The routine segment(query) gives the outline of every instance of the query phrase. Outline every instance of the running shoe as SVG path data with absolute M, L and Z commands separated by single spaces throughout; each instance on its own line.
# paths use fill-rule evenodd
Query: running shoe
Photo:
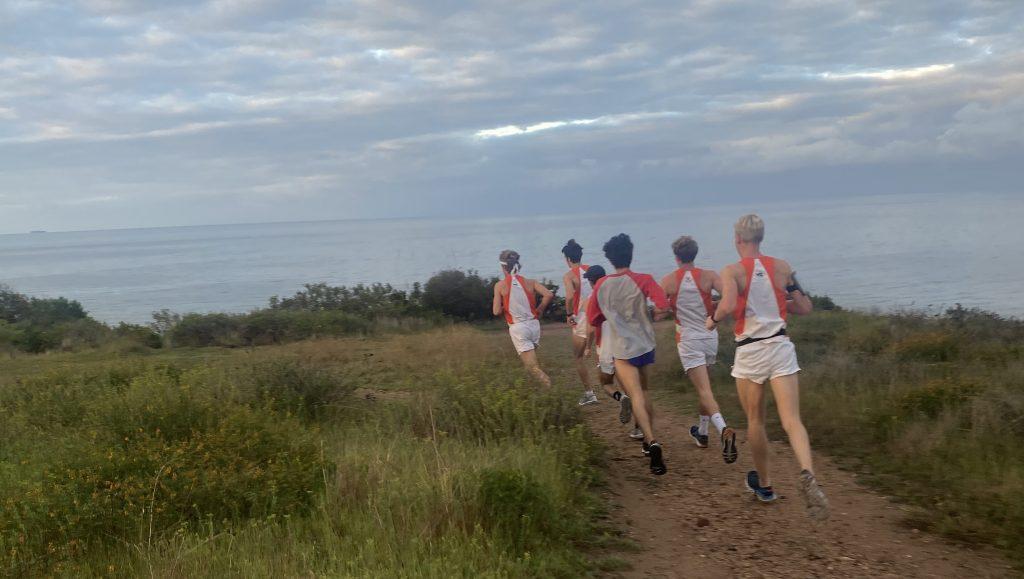
M 637 440 L 640 440 L 644 438 L 644 433 L 639 427 L 635 427 L 629 434 L 630 438 Z
M 778 497 L 774 492 L 771 487 L 761 487 L 757 471 L 748 471 L 746 479 L 746 485 L 748 489 L 755 494 L 756 498 L 762 502 L 767 503 L 775 501 Z
M 620 403 L 620 410 L 619 417 L 620 423 L 627 424 L 632 418 L 632 410 L 630 398 L 626 395 L 622 394 L 619 401 Z
M 657 442 L 653 442 L 649 445 L 650 465 L 651 472 L 656 475 L 663 475 L 667 472 L 667 468 L 663 460 L 661 444 Z
M 738 451 L 736 445 L 736 433 L 732 428 L 726 427 L 722 432 L 721 436 L 722 446 L 722 453 L 724 461 L 727 464 L 735 463 L 738 457 Z
M 699 448 L 708 448 L 708 435 L 705 434 L 703 435 L 699 433 L 699 427 L 695 425 L 690 427 L 690 434 Z
M 808 514 L 813 519 L 819 521 L 823 521 L 828 519 L 830 515 L 830 509 L 828 500 L 812 473 L 805 469 L 801 471 L 799 479 L 799 488 L 805 502 Z
M 582 406 L 599 403 L 598 399 L 596 395 L 593 391 L 586 391 L 581 397 L 578 402 L 578 406 Z
M 647 444 L 645 440 L 642 443 L 642 456 L 647 457 L 651 455 L 650 449 L 650 445 Z

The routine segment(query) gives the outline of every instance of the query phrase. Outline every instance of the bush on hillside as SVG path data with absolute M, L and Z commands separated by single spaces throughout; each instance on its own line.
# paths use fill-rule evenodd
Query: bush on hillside
M 493 287 L 499 278 L 483 278 L 476 271 L 446 270 L 433 275 L 423 287 L 423 304 L 426 308 L 440 312 L 448 317 L 463 321 L 480 321 L 492 318 L 493 294 Z
M 423 292 L 423 305 L 425 309 L 437 311 L 448 317 L 461 321 L 485 321 L 493 318 L 493 307 L 494 285 L 500 281 L 498 277 L 483 278 L 476 271 L 446 270 L 433 275 L 425 284 Z M 547 311 L 541 313 L 542 318 L 549 320 L 564 321 L 566 316 L 565 301 L 564 297 L 556 295 Z M 560 286 L 549 280 L 544 279 L 540 282 L 557 295 Z
M 344 286 L 330 286 L 324 283 L 305 284 L 304 290 L 298 292 L 291 297 L 282 298 L 275 296 L 270 299 L 269 310 L 325 311 L 339 311 L 371 319 L 382 317 L 399 317 L 420 314 L 421 291 L 419 284 L 414 284 L 412 293 L 399 290 L 388 284 L 376 283 L 368 286 L 361 284 L 352 287 Z

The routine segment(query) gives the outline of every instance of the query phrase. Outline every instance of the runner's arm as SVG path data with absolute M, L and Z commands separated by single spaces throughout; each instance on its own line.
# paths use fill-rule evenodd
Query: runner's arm
M 495 283 L 494 290 L 493 300 L 492 307 L 492 311 L 494 316 L 498 316 L 502 315 L 503 311 L 503 302 L 500 290 L 500 285 Z
M 788 263 L 783 262 L 785 269 L 786 288 L 787 300 L 786 307 L 788 312 L 797 315 L 803 315 L 810 314 L 813 310 L 813 304 L 810 299 L 799 285 L 795 276 L 795 272 Z
M 546 312 L 552 301 L 554 296 L 553 292 L 540 282 L 535 280 L 534 283 L 534 290 L 541 295 L 541 301 L 538 309 L 538 313 L 541 317 Z
M 674 303 L 676 298 L 675 294 L 678 288 L 674 287 L 675 275 L 673 274 L 668 274 L 662 278 L 660 285 L 669 303 Z M 671 317 L 675 318 L 676 313 L 673 309 L 671 313 Z
M 570 311 L 571 305 L 573 304 L 576 291 L 571 274 L 571 272 L 567 272 L 563 277 L 563 285 L 565 290 L 566 312 L 567 321 L 571 324 L 577 323 L 577 321 L 573 319 L 573 312 Z
M 588 323 L 591 328 L 597 328 L 605 321 L 605 317 L 601 309 L 598 297 L 598 291 L 603 281 L 603 277 L 594 287 L 589 300 L 586 313 Z
M 720 277 L 721 287 L 721 298 L 712 315 L 707 320 L 706 325 L 709 330 L 717 326 L 718 323 L 725 320 L 736 306 L 738 292 L 738 288 L 732 265 L 727 267 L 722 272 Z
M 654 319 L 657 321 L 668 317 L 670 309 L 670 304 L 665 292 L 659 284 L 654 281 L 653 277 L 646 275 L 641 285 L 641 289 L 645 296 L 653 302 L 654 306 Z
M 711 280 L 711 292 L 717 293 L 717 297 L 720 299 L 723 292 L 723 286 L 722 277 L 716 272 L 712 270 L 706 270 Z

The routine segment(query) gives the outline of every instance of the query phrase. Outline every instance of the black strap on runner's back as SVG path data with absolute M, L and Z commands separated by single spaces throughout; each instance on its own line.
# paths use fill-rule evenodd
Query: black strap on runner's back
M 787 335 L 786 329 L 782 328 L 776 333 L 771 336 L 759 338 L 747 338 L 736 343 L 736 348 L 741 347 L 753 343 L 770 339 L 775 337 Z

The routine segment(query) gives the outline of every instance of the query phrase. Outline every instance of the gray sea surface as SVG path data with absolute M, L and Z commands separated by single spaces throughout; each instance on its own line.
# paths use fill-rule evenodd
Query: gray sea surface
M 863 197 L 841 200 L 735 205 L 637 212 L 450 219 L 354 220 L 6 235 L 0 237 L 0 281 L 23 293 L 43 297 L 62 296 L 80 301 L 96 318 L 108 322 L 148 322 L 153 311 L 165 308 L 178 312 L 241 312 L 264 306 L 271 295 L 290 295 L 309 282 L 351 285 L 384 281 L 404 289 L 444 268 L 475 269 L 486 275 L 498 274 L 497 254 L 505 247 L 521 252 L 525 275 L 560 279 L 566 267 L 559 250 L 571 236 L 585 247 L 584 262 L 606 264 L 600 249 L 606 238 L 623 231 L 631 235 L 637 248 L 633 269 L 661 276 L 675 267 L 669 244 L 682 233 L 694 236 L 700 242 L 699 266 L 718 268 L 736 259 L 731 226 L 741 213 L 757 212 L 767 221 L 764 252 L 792 262 L 804 286 L 813 293 L 827 294 L 844 307 L 873 310 L 916 309 L 937 312 L 958 303 L 1016 317 L 1024 316 L 1021 288 L 1024 284 L 1024 196 L 947 196 Z

